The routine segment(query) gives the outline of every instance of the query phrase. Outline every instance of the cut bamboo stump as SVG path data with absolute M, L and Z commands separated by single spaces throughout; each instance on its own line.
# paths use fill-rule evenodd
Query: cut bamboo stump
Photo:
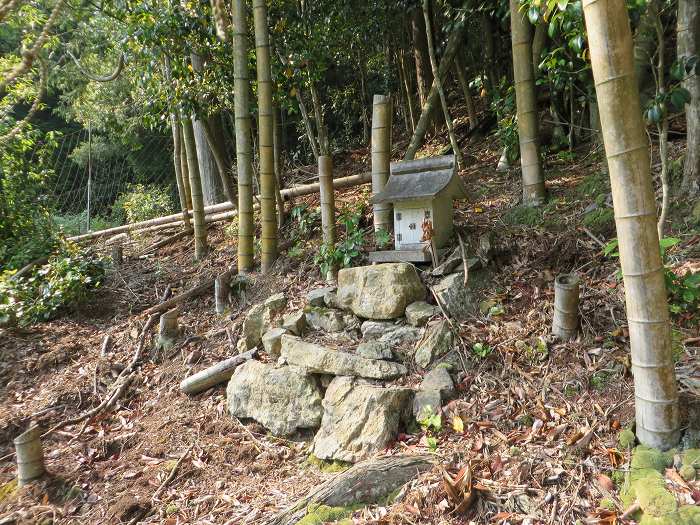
M 123 263 L 123 246 L 120 244 L 116 244 L 111 247 L 110 253 L 112 261 L 115 267 L 120 267 Z
M 41 432 L 38 426 L 34 425 L 14 439 L 14 443 L 16 450 L 16 456 L 18 471 L 18 486 L 22 487 L 44 475 L 46 471 L 44 466 L 43 453 L 41 441 Z
M 174 308 L 165 312 L 160 316 L 159 335 L 157 345 L 158 348 L 168 349 L 172 347 L 179 334 L 178 316 L 179 312 L 179 308 Z
M 224 314 L 229 305 L 230 293 L 230 275 L 228 272 L 216 277 L 214 285 L 215 307 L 216 314 Z
M 185 394 L 193 395 L 206 390 L 216 385 L 229 380 L 233 374 L 236 368 L 248 360 L 253 358 L 256 354 L 256 350 L 251 350 L 220 362 L 215 365 L 186 378 L 180 384 L 180 390 Z
M 552 327 L 552 333 L 559 338 L 563 340 L 569 340 L 576 337 L 578 326 L 579 283 L 579 278 L 573 274 L 559 274 L 555 280 L 555 288 L 554 311 Z

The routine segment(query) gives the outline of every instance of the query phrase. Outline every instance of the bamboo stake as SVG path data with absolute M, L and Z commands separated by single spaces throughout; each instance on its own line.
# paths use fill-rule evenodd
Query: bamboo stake
M 192 213 L 193 215 L 195 247 L 195 259 L 200 260 L 205 257 L 208 251 L 206 226 L 204 219 L 204 203 L 200 176 L 193 129 L 191 119 L 182 117 L 183 136 L 186 151 L 191 194 L 193 207 Z
M 253 199 L 252 180 L 252 146 L 250 115 L 250 89 L 248 75 L 248 53 L 246 7 L 244 0 L 232 0 L 232 15 L 234 54 L 234 103 L 237 167 L 238 173 L 238 208 L 239 212 L 238 245 L 238 268 L 240 272 L 250 271 L 253 267 L 254 245 Z
M 41 432 L 38 426 L 32 425 L 29 429 L 15 438 L 14 443 L 16 450 L 16 458 L 18 470 L 18 487 L 22 487 L 35 480 L 43 476 L 46 472 L 44 464 L 41 440 Z
M 333 185 L 333 169 L 332 158 L 322 154 L 319 158 L 318 172 L 319 176 L 320 202 L 322 225 L 322 235 L 324 244 L 328 246 L 333 246 L 336 240 L 335 223 L 335 209 Z M 325 276 L 328 281 L 334 281 L 337 268 L 330 268 L 327 276 Z
M 373 100 L 371 143 L 372 194 L 374 196 L 383 190 L 389 178 L 391 154 L 391 143 L 392 109 L 391 97 L 387 95 L 375 94 Z M 388 232 L 392 231 L 392 207 L 390 203 L 379 203 L 373 205 L 374 231 L 383 230 Z
M 272 83 L 270 64 L 270 49 L 268 27 L 268 16 L 266 4 L 266 0 L 253 0 L 257 75 L 259 152 L 260 188 L 261 218 L 261 269 L 263 273 L 269 272 L 277 257 L 277 229 L 274 158 Z
M 554 314 L 552 324 L 552 333 L 556 336 L 563 340 L 571 340 L 577 335 L 578 321 L 579 287 L 579 280 L 577 276 L 568 274 L 561 274 L 556 277 L 555 282 Z
M 625 293 L 635 391 L 636 434 L 642 444 L 665 450 L 677 445 L 680 435 L 678 394 L 674 370 L 665 283 L 656 224 L 656 207 L 645 128 L 641 113 L 638 87 L 634 70 L 632 37 L 624 0 L 584 0 L 583 6 L 607 160 L 610 176 Z
M 538 124 L 537 107 L 532 59 L 532 26 L 526 18 L 526 14 L 520 11 L 518 0 L 510 0 L 512 45 L 514 78 L 521 163 L 523 194 L 523 204 L 527 206 L 537 206 L 543 203 L 546 197 L 544 179 L 540 159 L 538 139 Z

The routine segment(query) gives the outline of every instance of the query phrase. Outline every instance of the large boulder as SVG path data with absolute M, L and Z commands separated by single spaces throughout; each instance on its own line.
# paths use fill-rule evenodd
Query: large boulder
M 454 342 L 454 336 L 447 320 L 443 320 L 430 324 L 427 328 L 425 336 L 418 346 L 415 353 L 415 361 L 418 366 L 422 368 L 428 368 L 433 361 L 437 358 L 448 353 L 452 349 Z
M 344 308 L 349 309 L 356 315 L 363 318 L 384 320 L 397 318 L 403 316 L 407 305 L 425 298 L 426 294 L 426 288 L 422 283 L 414 266 L 406 263 L 389 263 L 369 266 L 341 269 L 338 274 L 337 302 Z
M 227 403 L 230 414 L 240 418 L 250 418 L 256 420 L 275 435 L 290 435 L 298 429 L 309 429 L 318 427 L 322 414 L 321 395 L 316 380 L 301 369 L 289 366 L 278 367 L 250 359 L 236 369 L 227 386 Z
M 351 462 L 356 462 L 380 452 L 396 437 L 400 424 L 409 409 L 413 393 L 410 388 L 396 387 L 383 387 L 370 384 L 364 381 L 346 377 L 336 377 L 330 384 L 326 392 L 323 402 L 324 411 L 321 426 L 314 439 L 311 452 L 318 458 Z
M 286 363 L 304 368 L 313 373 L 341 376 L 351 376 L 375 379 L 390 379 L 405 375 L 407 371 L 406 367 L 400 364 L 381 360 L 367 359 L 350 353 L 339 351 L 315 344 L 290 335 L 282 335 L 281 354 Z

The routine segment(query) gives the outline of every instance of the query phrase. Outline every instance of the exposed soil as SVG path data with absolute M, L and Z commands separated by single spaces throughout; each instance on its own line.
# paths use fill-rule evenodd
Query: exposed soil
M 471 199 L 457 204 L 456 223 L 474 255 L 480 234 L 493 235 L 495 279 L 483 298 L 492 307 L 460 324 L 460 342 L 465 367 L 460 373 L 459 396 L 443 408 L 441 431 L 432 430 L 440 465 L 408 484 L 394 504 L 369 506 L 354 513 L 354 523 L 575 523 L 613 523 L 624 511 L 616 494 L 629 454 L 617 446 L 617 434 L 634 419 L 633 396 L 622 284 L 616 279 L 616 261 L 603 257 L 600 246 L 614 236 L 613 227 L 584 231 L 583 212 L 605 189 L 586 195 L 580 191 L 588 175 L 604 172 L 600 151 L 576 151 L 573 162 L 550 155 L 547 166 L 550 199 L 535 224 L 514 223 L 511 209 L 518 203 L 518 173 L 496 174 L 497 148 L 488 139 L 467 146 L 474 156 L 472 166 L 461 172 Z M 43 440 L 50 478 L 10 494 L 0 488 L 0 519 L 12 517 L 18 523 L 211 523 L 262 523 L 330 476 L 307 462 L 307 441 L 273 438 L 258 424 L 239 422 L 226 413 L 224 384 L 191 398 L 178 391 L 180 379 L 235 353 L 223 328 L 230 327 L 234 337 L 249 306 L 273 293 L 284 290 L 292 306 L 301 306 L 306 290 L 323 285 L 312 257 L 319 240 L 315 235 L 300 244 L 305 249 L 283 255 L 270 276 L 252 275 L 254 284 L 225 317 L 215 315 L 212 293 L 184 303 L 179 320 L 184 332 L 177 346 L 167 352 L 153 352 L 154 332 L 148 334 L 145 357 L 136 378 L 114 408 L 84 422 L 61 429 Z M 25 329 L 0 331 L 0 486 L 13 480 L 15 473 L 12 439 L 33 420 L 48 429 L 99 404 L 124 365 L 130 361 L 145 317 L 138 313 L 155 304 L 168 285 L 177 294 L 235 265 L 235 245 L 221 222 L 209 230 L 212 252 L 203 263 L 193 263 L 193 241 L 184 239 L 147 257 L 132 257 L 147 245 L 173 232 L 135 239 L 124 249 L 128 261 L 112 273 L 93 299 L 60 319 Z M 556 343 L 549 338 L 555 275 L 576 270 L 582 279 L 580 336 L 573 342 Z M 691 228 L 682 202 L 673 210 L 670 225 L 680 241 L 670 259 L 679 267 L 700 269 L 698 231 Z M 465 515 L 454 514 L 442 480 L 441 467 L 453 473 L 470 464 L 477 498 Z M 691 315 L 674 320 L 680 365 L 686 376 L 698 378 L 698 328 Z M 431 448 L 427 433 L 419 428 L 404 434 L 386 453 L 425 452 Z M 338 176 L 366 170 L 367 151 L 348 154 Z M 368 185 L 338 192 L 337 207 L 368 200 Z M 487 344 L 492 351 L 484 358 L 472 354 L 473 343 Z M 154 498 L 155 493 L 184 453 L 173 480 Z M 100 356 L 101 342 L 110 333 L 114 347 L 108 355 Z M 684 408 L 698 398 L 682 383 Z M 601 498 L 612 498 L 615 509 L 599 508 Z M 421 375 L 414 369 L 406 382 L 417 382 Z M 298 200 L 317 206 L 316 195 Z M 293 226 L 288 221 L 282 235 L 288 239 Z M 426 149 L 430 155 L 444 145 L 435 143 Z

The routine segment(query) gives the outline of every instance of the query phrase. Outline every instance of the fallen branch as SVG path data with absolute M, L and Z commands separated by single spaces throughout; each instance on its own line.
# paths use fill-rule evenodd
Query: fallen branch
M 237 367 L 255 356 L 256 350 L 251 350 L 220 362 L 208 368 L 186 378 L 180 384 L 180 390 L 185 394 L 193 395 L 206 390 L 218 384 L 226 381 L 230 379 Z
M 181 464 L 193 448 L 195 444 L 191 444 L 187 449 L 181 456 L 172 468 L 168 476 L 161 484 L 155 492 L 152 497 L 152 501 L 156 499 L 162 492 L 172 481 L 175 477 L 177 471 Z
M 435 457 L 431 455 L 405 455 L 380 457 L 359 463 L 325 482 L 298 501 L 291 507 L 279 513 L 268 521 L 266 525 L 291 525 L 296 523 L 304 517 L 310 504 L 323 505 L 334 507 L 340 507 L 358 503 L 374 503 L 386 496 L 405 484 L 419 474 L 432 468 Z
M 11 280 L 17 280 L 21 277 L 27 273 L 36 266 L 45 264 L 49 261 L 49 256 L 45 256 L 36 259 L 30 262 L 10 277 Z

